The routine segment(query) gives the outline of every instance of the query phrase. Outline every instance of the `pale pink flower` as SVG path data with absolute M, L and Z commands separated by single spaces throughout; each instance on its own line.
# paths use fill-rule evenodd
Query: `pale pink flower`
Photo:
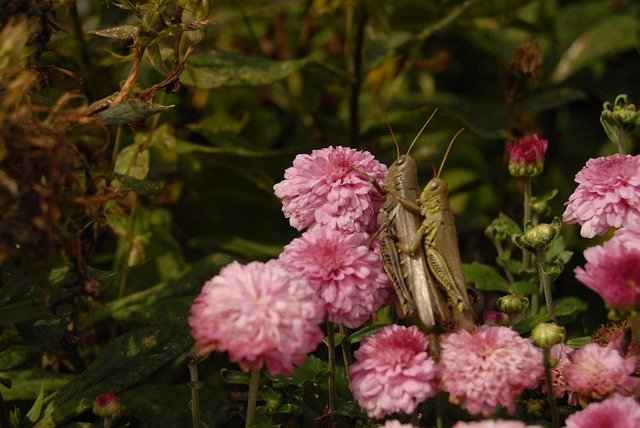
M 355 352 L 356 362 L 350 366 L 349 371 L 351 379 L 349 386 L 360 407 L 371 417 L 379 418 L 394 413 L 399 412 L 411 414 L 421 402 L 437 394 L 437 372 L 435 362 L 431 359 L 427 350 L 429 344 L 427 336 L 415 326 L 407 327 L 395 325 L 389 325 L 363 341 L 359 349 Z
M 571 415 L 566 419 L 565 424 L 566 428 L 633 428 L 640 427 L 640 405 L 633 397 L 623 397 L 619 395 L 616 395 L 604 401 L 590 404 L 585 409 Z
M 411 424 L 402 424 L 400 421 L 396 420 L 389 420 L 385 422 L 385 424 L 381 427 L 384 428 L 418 428 L 413 425 Z
M 343 147 L 330 147 L 316 150 L 309 154 L 300 154 L 294 159 L 292 167 L 286 169 L 283 181 L 274 185 L 275 195 L 282 199 L 283 205 L 282 210 L 292 226 L 298 230 L 310 227 L 323 226 L 349 232 L 374 232 L 377 228 L 376 222 L 378 211 L 383 201 L 383 197 L 359 171 L 366 173 L 381 182 L 386 174 L 388 168 L 376 160 L 369 152 Z
M 563 343 L 558 343 L 551 348 L 550 353 L 551 359 L 555 361 L 555 365 L 552 367 L 551 372 L 553 389 L 556 397 L 561 398 L 568 394 L 568 403 L 571 405 L 577 405 L 577 393 L 567 390 L 567 385 L 564 376 L 564 369 L 571 364 L 570 355 L 575 349 L 566 345 Z M 546 385 L 543 385 L 543 390 L 546 391 Z
M 604 347 L 600 346 L 596 343 L 590 343 L 570 354 L 571 363 L 562 369 L 567 390 L 576 392 L 582 399 L 590 398 L 601 399 L 617 392 L 627 395 L 635 391 L 639 384 L 640 380 L 632 375 L 635 369 L 636 357 L 632 355 L 623 358 L 616 349 L 611 345 Z
M 511 420 L 503 420 L 499 419 L 497 420 L 487 420 L 471 422 L 466 422 L 460 421 L 455 424 L 452 428 L 541 428 L 543 427 L 540 425 L 527 426 L 524 422 Z
M 509 156 L 509 170 L 511 174 L 518 177 L 525 176 L 534 176 L 538 175 L 542 172 L 544 163 L 544 158 L 548 145 L 548 141 L 543 139 L 539 138 L 537 134 L 533 134 L 525 137 L 508 146 L 507 149 Z
M 349 234 L 336 230 L 323 228 L 309 230 L 286 246 L 280 258 L 287 267 L 307 279 L 325 303 L 329 321 L 344 324 L 351 328 L 356 328 L 375 315 L 375 311 L 387 301 L 392 292 L 391 285 L 379 260 L 378 249 L 369 247 L 366 242 L 367 236 L 362 233 Z
M 497 326 L 481 326 L 471 333 L 461 329 L 445 335 L 441 338 L 441 382 L 443 389 L 449 393 L 450 401 L 459 405 L 472 414 L 492 415 L 498 405 L 503 405 L 511 415 L 515 410 L 515 401 L 525 388 L 536 388 L 540 383 L 544 375 L 542 350 L 534 346 L 530 340 L 522 338 L 510 328 Z
M 273 260 L 266 263 L 254 262 L 244 265 L 234 261 L 220 270 L 219 274 L 206 282 L 191 307 L 191 314 L 188 320 L 196 343 L 196 351 L 201 354 L 214 350 L 227 351 L 230 360 L 237 363 L 246 372 L 253 368 L 265 367 L 273 374 L 291 375 L 294 364 L 301 364 L 308 354 L 314 350 L 323 337 L 323 333 L 318 325 L 324 318 L 323 304 L 306 281 L 285 269 L 280 261 Z
M 627 246 L 623 240 L 615 237 L 601 245 L 588 248 L 583 253 L 587 262 L 584 267 L 576 267 L 574 271 L 576 278 L 592 290 L 600 295 L 607 304 L 614 308 L 621 309 L 632 309 L 640 304 L 640 250 Z
M 628 249 L 640 251 L 640 223 L 634 223 L 632 224 L 628 224 L 617 230 L 612 240 L 616 240 L 621 242 Z
M 637 222 L 640 217 L 640 156 L 615 154 L 610 156 L 589 159 L 581 171 L 576 174 L 575 180 L 579 185 L 569 199 L 563 218 L 564 223 L 577 223 L 581 225 L 581 235 L 588 238 L 605 233 L 609 227 L 619 228 L 625 225 Z

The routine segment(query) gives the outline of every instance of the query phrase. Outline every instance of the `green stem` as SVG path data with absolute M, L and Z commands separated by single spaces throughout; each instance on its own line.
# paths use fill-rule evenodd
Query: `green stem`
M 113 171 L 114 170 L 118 154 L 119 154 L 122 142 L 123 131 L 123 127 L 122 125 L 118 125 L 116 129 L 116 135 L 113 152 L 112 154 L 111 167 L 111 171 Z
M 619 124 L 617 127 L 616 137 L 618 149 L 619 154 L 625 154 L 624 144 L 625 134 L 623 127 Z
M 548 276 L 543 270 L 542 264 L 546 261 L 546 249 L 543 247 L 537 250 L 538 267 L 538 271 L 540 282 L 540 290 L 539 294 L 543 293 L 544 295 L 547 310 L 547 314 L 550 320 L 555 323 L 556 321 L 553 304 L 553 299 L 551 291 L 551 284 Z
M 190 374 L 190 381 L 189 385 L 191 390 L 191 401 L 190 405 L 193 425 L 193 428 L 200 428 L 201 424 L 200 416 L 199 395 L 200 384 L 199 383 L 198 366 L 199 360 L 195 353 L 196 352 L 191 352 L 189 357 L 190 359 L 188 366 Z
M 545 376 L 547 392 L 547 398 L 549 403 L 552 420 L 552 428 L 559 428 L 559 416 L 554 392 L 551 372 L 550 355 L 550 348 L 544 348 L 544 360 Z
M 341 342 L 341 346 L 343 358 L 344 363 L 348 381 L 350 380 L 349 375 L 349 368 L 351 364 L 351 358 L 349 346 L 346 339 L 347 339 L 349 332 L 343 324 L 339 324 L 339 331 L 343 338 Z
M 260 380 L 260 368 L 252 368 L 249 389 L 246 420 L 245 428 L 252 428 L 255 424 L 256 408 L 258 392 Z
M 522 179 L 523 185 L 523 226 L 532 220 L 531 200 L 532 198 L 532 182 L 531 177 L 525 177 Z M 522 271 L 526 273 L 530 271 L 532 267 L 532 255 L 528 250 L 523 250 L 522 261 Z M 537 314 L 539 306 L 539 294 L 533 293 L 530 299 L 531 305 L 529 311 L 529 315 Z
M 434 361 L 438 364 L 440 357 L 439 336 L 434 333 L 430 333 L 428 337 L 429 337 L 429 353 Z M 442 394 L 438 394 L 435 398 L 436 427 L 437 428 L 443 428 L 444 425 L 443 418 L 444 411 L 443 398 Z
M 336 400 L 336 389 L 335 380 L 336 369 L 335 346 L 335 335 L 334 324 L 328 321 L 327 324 L 327 336 L 328 358 L 328 388 L 329 400 L 328 407 L 329 425 L 333 427 L 337 426 L 337 414 L 335 413 L 337 405 Z
M 134 242 L 135 219 L 137 212 L 137 206 L 138 196 L 134 192 L 133 196 L 131 208 L 129 216 L 129 223 L 127 232 L 127 236 L 128 244 L 127 249 L 123 257 L 123 271 L 119 283 L 119 293 L 118 295 L 120 299 L 124 296 L 128 274 L 129 260 L 131 252 L 133 248 Z

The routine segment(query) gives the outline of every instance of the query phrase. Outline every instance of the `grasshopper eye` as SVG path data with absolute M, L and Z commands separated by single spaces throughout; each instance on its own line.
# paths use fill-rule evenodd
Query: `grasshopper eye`
M 439 187 L 439 183 L 436 181 L 434 181 L 429 184 L 429 189 L 430 191 L 434 191 L 438 189 Z
M 405 162 L 405 158 L 403 157 L 401 157 L 397 159 L 395 163 L 398 165 L 400 165 L 404 163 Z

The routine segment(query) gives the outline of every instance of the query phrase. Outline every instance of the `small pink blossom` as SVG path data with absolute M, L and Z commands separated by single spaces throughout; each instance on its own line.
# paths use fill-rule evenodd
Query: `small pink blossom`
M 600 295 L 607 304 L 614 308 L 626 310 L 631 309 L 640 305 L 640 251 L 628 245 L 617 236 L 601 245 L 588 248 L 583 253 L 587 262 L 584 267 L 576 267 L 574 271 L 576 278 L 586 286 Z
M 451 402 L 459 405 L 472 414 L 492 415 L 498 405 L 505 407 L 511 415 L 515 410 L 515 401 L 525 388 L 536 388 L 540 383 L 544 375 L 542 350 L 534 346 L 529 339 L 522 338 L 514 331 L 507 327 L 489 326 L 481 326 L 472 333 L 460 330 L 444 335 L 441 340 L 441 372 L 443 389 L 449 392 Z
M 356 361 L 349 369 L 351 379 L 349 387 L 361 408 L 371 417 L 379 418 L 394 413 L 399 412 L 411 414 L 421 402 L 436 395 L 438 391 L 436 365 L 428 353 L 428 338 L 415 326 L 407 327 L 395 325 L 389 325 L 363 341 L 360 347 L 355 353 Z
M 631 250 L 635 250 L 640 251 L 640 223 L 634 223 L 632 224 L 628 224 L 617 230 L 612 240 L 616 240 L 621 242 L 627 248 Z
M 328 319 L 335 323 L 342 323 L 351 328 L 356 328 L 375 315 L 375 311 L 387 301 L 392 292 L 391 285 L 380 262 L 377 248 L 372 248 L 366 245 L 366 235 L 361 233 L 348 234 L 335 230 L 324 228 L 317 228 L 306 232 L 286 246 L 280 257 L 287 268 L 297 273 L 309 281 L 326 305 Z
M 604 401 L 590 404 L 583 410 L 570 415 L 565 422 L 566 428 L 625 428 L 640 427 L 640 405 L 633 397 L 623 397 L 619 395 L 616 395 Z
M 569 199 L 563 218 L 564 223 L 577 223 L 581 225 L 581 235 L 588 238 L 605 233 L 609 227 L 619 228 L 623 226 L 640 220 L 640 156 L 615 154 L 610 156 L 589 159 L 581 171 L 576 174 L 575 180 L 579 185 Z
M 574 352 L 574 348 L 568 346 L 563 343 L 558 343 L 551 348 L 550 353 L 551 359 L 555 361 L 555 365 L 552 367 L 551 372 L 553 389 L 556 397 L 561 398 L 565 396 L 565 394 L 569 394 L 568 401 L 570 405 L 577 405 L 577 393 L 567 390 L 567 385 L 564 376 L 564 370 L 571 362 L 569 357 L 572 352 Z M 546 391 L 546 386 L 543 384 L 543 390 Z
M 274 185 L 275 195 L 282 199 L 283 204 L 282 211 L 289 220 L 292 227 L 300 230 L 310 227 L 323 226 L 348 232 L 374 232 L 377 228 L 376 222 L 378 211 L 383 201 L 383 197 L 359 171 L 366 173 L 381 182 L 387 171 L 387 167 L 374 159 L 370 153 L 345 147 L 329 147 L 321 150 L 315 150 L 310 154 L 300 154 L 293 160 L 293 166 L 286 170 L 283 181 Z
M 456 423 L 452 428 L 542 428 L 542 425 L 537 425 L 529 426 L 520 421 L 506 420 L 497 419 L 499 420 L 487 420 L 472 422 L 463 422 L 461 421 Z
M 411 424 L 403 424 L 397 420 L 389 420 L 385 422 L 385 424 L 381 427 L 386 428 L 418 428 Z
M 482 316 L 483 314 L 483 320 L 485 325 L 498 326 L 507 326 L 509 323 L 508 315 L 504 312 L 489 310 L 484 310 Z
M 292 373 L 293 365 L 302 363 L 310 352 L 314 350 L 323 337 L 323 333 L 318 325 L 324 318 L 323 305 L 307 282 L 284 268 L 281 262 L 273 260 L 266 263 L 254 262 L 244 265 L 234 261 L 220 270 L 219 274 L 206 282 L 192 305 L 189 320 L 198 353 L 205 353 L 214 350 L 227 351 L 231 362 L 237 362 L 244 371 L 265 366 L 271 373 L 288 375 Z
M 563 372 L 567 390 L 575 392 L 583 399 L 589 398 L 600 399 L 612 395 L 615 391 L 626 395 L 631 394 L 638 387 L 640 380 L 632 375 L 635 369 L 636 357 L 632 355 L 623 358 L 613 346 L 602 347 L 595 343 L 590 343 L 570 354 L 571 364 L 564 367 Z
M 539 138 L 537 134 L 533 134 L 525 137 L 515 142 L 506 148 L 509 154 L 509 170 L 513 176 L 533 176 L 538 175 L 542 172 L 544 163 L 544 158 L 548 145 L 548 141 L 543 139 Z

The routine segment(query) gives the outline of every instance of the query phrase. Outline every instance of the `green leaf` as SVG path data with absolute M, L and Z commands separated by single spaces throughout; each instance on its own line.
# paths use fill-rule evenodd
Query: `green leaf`
M 165 111 L 174 107 L 174 105 L 163 105 L 137 100 L 130 99 L 121 103 L 110 106 L 105 110 L 101 111 L 94 116 L 98 118 L 106 125 L 112 125 L 125 124 L 133 122 L 137 122 L 155 114 Z
M 130 25 L 124 25 L 120 26 L 98 30 L 91 30 L 86 32 L 97 35 L 103 37 L 124 40 L 131 39 L 136 36 L 137 36 L 140 30 L 139 27 Z
M 550 282 L 553 282 L 562 272 L 564 268 L 563 264 L 559 262 L 546 262 L 542 263 L 538 263 L 543 273 L 549 277 Z
M 496 263 L 500 266 L 504 267 L 506 269 L 510 272 L 515 273 L 520 273 L 522 269 L 522 264 L 521 260 L 518 260 L 511 258 L 513 252 L 506 250 L 501 254 L 496 257 Z
M 33 346 L 13 345 L 0 352 L 0 371 L 10 370 L 30 360 L 38 358 L 39 353 Z
M 305 360 L 303 364 L 294 368 L 292 379 L 294 383 L 300 385 L 306 382 L 318 382 L 326 379 L 328 371 L 326 363 L 313 355 L 309 355 Z
M 500 291 L 508 293 L 510 285 L 508 281 L 507 281 L 490 266 L 477 262 L 473 262 L 470 264 L 463 264 L 463 269 L 466 280 L 470 283 L 474 284 L 475 289 L 485 291 Z
M 229 52 L 215 51 L 204 51 L 193 54 L 189 57 L 184 71 L 180 77 L 180 81 L 186 85 L 209 89 L 224 86 L 258 86 L 267 85 L 282 79 L 299 70 L 310 62 L 311 58 L 306 58 L 284 61 L 276 61 L 265 58 L 248 56 Z
M 114 168 L 114 173 L 131 177 L 135 179 L 141 180 L 145 179 L 149 171 L 150 153 L 148 149 L 138 145 L 130 145 L 121 150 L 118 154 Z
M 522 335 L 522 334 L 530 332 L 533 328 L 539 324 L 548 320 L 548 317 L 546 313 L 539 313 L 541 314 L 534 315 L 524 319 L 516 323 L 515 329 L 518 333 Z
M 35 423 L 42 413 L 42 409 L 45 391 L 44 382 L 41 387 L 40 391 L 34 403 L 31 408 L 28 412 L 26 416 L 26 420 L 31 424 Z
M 99 357 L 81 374 L 54 393 L 45 409 L 43 418 L 36 423 L 36 427 L 58 426 L 77 415 L 90 409 L 95 396 L 106 391 L 119 392 L 126 388 L 139 382 L 161 367 L 187 351 L 193 345 L 186 328 L 178 329 L 170 325 L 159 328 L 145 328 L 124 334 L 109 342 L 102 350 Z
M 574 348 L 580 348 L 586 345 L 587 344 L 592 342 L 592 340 L 591 336 L 582 336 L 584 337 L 579 337 L 570 339 L 566 341 L 566 345 L 571 347 Z
M 613 15 L 588 27 L 569 47 L 560 58 L 551 78 L 554 83 L 559 84 L 582 68 L 604 58 L 636 48 L 639 42 L 638 36 L 640 24 L 635 16 L 624 14 L 626 15 Z
M 116 179 L 111 184 L 116 188 L 124 188 L 133 190 L 137 194 L 143 196 L 152 196 L 160 193 L 164 188 L 165 182 L 160 180 L 141 180 L 125 175 L 118 175 Z
M 45 389 L 45 395 L 50 394 L 62 388 L 63 386 L 76 377 L 75 375 L 63 374 L 38 370 L 22 370 L 14 371 L 0 372 L 0 377 L 11 379 L 13 385 L 10 390 L 2 391 L 3 398 L 7 401 L 19 400 L 26 401 L 32 401 L 36 399 L 43 385 Z
M 352 344 L 357 343 L 361 341 L 365 338 L 374 334 L 382 328 L 388 324 L 386 323 L 372 323 L 352 333 L 348 338 L 348 343 Z
M 539 286 L 537 283 L 533 283 L 529 281 L 518 281 L 512 285 L 510 289 L 510 293 L 520 295 L 526 295 L 537 294 L 539 290 Z
M 220 371 L 220 376 L 223 381 L 229 384 L 234 384 L 249 385 L 250 381 L 250 376 L 242 371 L 223 368 Z
M 578 315 L 586 311 L 588 307 L 587 303 L 578 297 L 572 296 L 566 296 L 555 300 L 554 303 L 554 310 L 558 323 L 565 325 L 571 323 L 577 319 Z

